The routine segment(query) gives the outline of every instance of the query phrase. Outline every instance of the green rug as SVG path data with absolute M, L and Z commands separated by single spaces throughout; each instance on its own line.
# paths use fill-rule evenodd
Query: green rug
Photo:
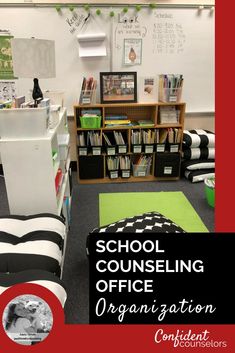
M 141 214 L 145 212 L 156 211 L 162 214 L 173 221 L 180 226 L 187 232 L 208 232 L 208 230 L 188 200 L 182 192 L 135 192 L 133 193 L 104 193 L 99 195 L 99 200 L 100 226 L 106 225 L 127 217 L 129 217 Z

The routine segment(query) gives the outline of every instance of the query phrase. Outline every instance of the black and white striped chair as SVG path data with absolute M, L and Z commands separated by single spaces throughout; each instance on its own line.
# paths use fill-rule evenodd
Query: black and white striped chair
M 7 287 L 16 280 L 39 281 L 45 284 L 51 288 L 55 295 L 66 298 L 64 294 L 58 294 L 58 292 L 63 293 L 65 290 L 60 278 L 62 272 L 62 268 L 64 256 L 64 249 L 66 238 L 66 227 L 62 218 L 52 214 L 41 214 L 26 216 L 18 216 L 12 215 L 0 217 L 0 292 L 5 286 Z

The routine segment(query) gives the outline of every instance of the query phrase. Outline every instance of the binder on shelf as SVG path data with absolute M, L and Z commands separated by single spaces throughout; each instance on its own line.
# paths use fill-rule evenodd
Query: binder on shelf
M 91 151 L 92 155 L 101 155 L 102 149 L 102 139 L 100 133 L 101 132 L 89 131 L 87 134 L 87 142 L 90 143 L 91 147 Z
M 118 131 L 113 131 L 113 134 L 109 133 L 103 133 L 104 140 L 106 144 L 106 151 L 107 155 L 115 155 L 116 153 L 123 154 L 127 153 L 127 146 L 123 137 L 122 132 Z
M 182 130 L 177 128 L 169 128 L 168 131 L 168 139 L 169 151 L 172 153 L 178 152 L 179 151 L 180 143 L 182 132 Z
M 127 145 L 124 139 L 122 132 L 118 131 L 119 132 L 115 131 L 113 132 L 115 140 L 117 147 L 117 151 L 119 154 L 123 154 L 127 153 Z
M 131 136 L 132 152 L 135 153 L 141 153 L 142 151 L 142 136 L 141 129 L 139 132 L 138 130 L 136 131 L 132 130 L 131 132 Z
M 103 135 L 106 147 L 106 151 L 107 155 L 115 155 L 116 153 L 116 148 L 113 142 L 115 142 L 110 138 L 112 137 L 110 133 L 109 134 L 103 133 Z
M 88 154 L 88 147 L 87 145 L 88 141 L 89 140 L 85 139 L 85 135 L 84 132 L 81 132 L 77 134 L 78 153 L 78 155 L 85 156 Z

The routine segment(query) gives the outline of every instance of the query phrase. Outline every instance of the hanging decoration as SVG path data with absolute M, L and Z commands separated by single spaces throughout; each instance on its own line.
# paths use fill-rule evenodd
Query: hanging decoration
M 58 13 L 62 12 L 61 11 L 61 5 L 56 5 L 55 8 Z
M 84 4 L 84 9 L 88 12 L 90 10 L 90 6 L 91 5 L 87 4 L 85 6 Z

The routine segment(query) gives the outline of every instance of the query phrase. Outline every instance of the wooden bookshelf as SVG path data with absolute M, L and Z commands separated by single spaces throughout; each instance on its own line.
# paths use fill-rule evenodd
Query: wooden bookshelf
M 140 182 L 164 180 L 170 180 L 174 181 L 180 179 L 180 164 L 182 148 L 182 144 L 184 125 L 185 107 L 185 103 L 129 103 L 82 105 L 74 105 L 75 128 L 78 134 L 84 132 L 84 136 L 89 131 L 98 132 L 102 137 L 102 149 L 99 157 L 93 159 L 98 161 L 94 164 L 94 171 L 100 168 L 100 177 L 80 176 L 86 167 L 92 171 L 92 157 L 94 157 L 89 149 L 86 156 L 80 156 L 78 150 L 77 144 L 77 160 L 78 182 L 82 184 L 107 183 Z M 141 155 L 152 155 L 152 160 L 149 175 L 134 177 L 131 169 L 131 176 L 128 178 L 117 177 L 119 178 L 110 179 L 107 167 L 107 157 L 110 157 L 105 150 L 105 141 L 103 137 L 103 133 L 109 134 L 113 131 L 120 131 L 124 132 L 127 141 L 127 153 L 123 154 L 115 153 L 115 156 L 129 156 L 132 161 L 136 153 L 132 152 L 131 137 L 131 131 L 141 130 L 171 129 L 175 128 L 181 130 L 181 138 L 178 144 L 177 160 L 178 158 L 177 172 L 171 172 L 171 167 L 166 165 L 166 175 L 162 175 L 158 170 L 161 159 L 165 160 L 169 152 L 169 159 L 172 160 L 176 153 L 166 151 L 162 153 L 156 151 L 156 145 L 153 153 L 144 153 L 144 148 L 142 148 Z M 82 109 L 100 109 L 102 118 L 100 128 L 85 128 L 81 126 L 80 119 Z M 112 115 L 126 115 L 128 120 L 136 123 L 140 120 L 151 120 L 154 126 L 143 126 L 137 125 L 131 126 L 127 125 L 117 126 L 105 126 L 105 117 Z M 160 110 L 162 106 L 167 107 L 175 107 L 178 115 L 178 122 L 160 124 Z

